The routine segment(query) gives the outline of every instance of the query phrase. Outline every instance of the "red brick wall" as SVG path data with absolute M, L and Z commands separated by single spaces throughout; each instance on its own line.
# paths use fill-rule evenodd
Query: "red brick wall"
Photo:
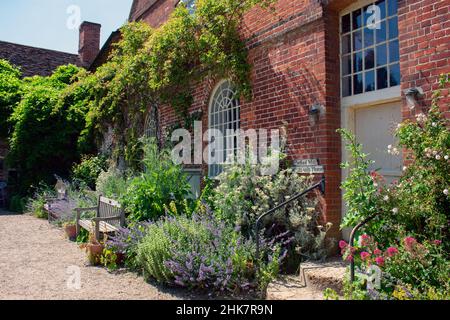
M 241 32 L 250 49 L 249 61 L 252 66 L 253 101 L 241 101 L 241 125 L 243 129 L 252 128 L 279 129 L 284 123 L 288 123 L 288 140 L 289 156 L 293 159 L 318 159 L 325 168 L 327 183 L 326 195 L 321 201 L 325 222 L 332 222 L 334 226 L 330 235 L 340 239 L 341 195 L 340 189 L 341 171 L 339 166 L 341 159 L 340 138 L 336 132 L 340 125 L 339 96 L 339 76 L 334 70 L 339 67 L 337 45 L 326 46 L 326 41 L 335 41 L 338 34 L 338 19 L 336 13 L 324 20 L 322 6 L 316 1 L 296 1 L 280 0 L 276 7 L 276 13 L 271 13 L 256 7 L 247 14 L 241 26 Z M 209 100 L 213 89 L 219 79 L 211 79 L 195 87 L 194 95 L 195 99 L 191 111 L 202 110 L 204 115 L 203 120 L 203 127 L 207 129 Z M 308 116 L 309 107 L 317 102 L 324 106 L 325 111 L 321 116 L 317 126 L 311 127 Z M 171 107 L 162 107 L 161 123 L 165 126 L 176 120 Z
M 426 97 L 420 102 L 425 108 L 431 104 L 432 92 L 438 88 L 438 79 L 440 74 L 450 72 L 450 0 L 399 0 L 399 30 L 400 52 L 400 64 L 402 79 L 402 91 L 412 87 L 421 87 L 425 91 Z M 450 118 L 449 106 L 450 101 L 447 97 L 447 100 L 443 100 L 442 109 L 446 112 L 446 116 Z M 405 101 L 403 111 L 404 118 L 410 118 L 412 114 Z
M 144 21 L 153 27 L 158 27 L 165 22 L 170 15 L 173 11 L 175 7 L 179 0 L 150 0 L 142 1 L 142 0 L 135 3 L 130 16 L 130 20 L 134 21 L 136 20 L 140 20 Z
M 288 141 L 290 157 L 296 159 L 318 158 L 325 167 L 327 182 L 326 196 L 321 201 L 325 220 L 335 224 L 330 234 L 338 239 L 342 203 L 340 186 L 341 180 L 341 139 L 335 130 L 341 126 L 340 118 L 339 11 L 357 1 L 347 0 L 332 0 L 328 1 L 308 0 L 279 0 L 274 14 L 256 7 L 247 13 L 241 25 L 241 32 L 249 49 L 249 61 L 253 68 L 251 75 L 253 90 L 253 101 L 242 101 L 241 110 L 242 128 L 279 128 L 284 122 L 288 122 Z M 446 0 L 399 0 L 399 19 L 402 89 L 406 89 L 412 86 L 421 86 L 428 94 L 423 104 L 429 104 L 432 89 L 436 88 L 438 74 L 450 71 L 449 62 L 450 26 L 449 11 L 450 1 Z M 195 87 L 194 94 L 195 99 L 190 111 L 203 110 L 203 128 L 208 126 L 208 104 L 213 89 L 219 79 L 210 79 Z M 171 0 L 160 1 L 142 17 L 154 26 L 160 25 L 167 17 L 174 5 Z M 320 103 L 325 107 L 317 126 L 311 126 L 308 120 L 308 108 L 315 103 Z M 167 126 L 177 120 L 171 108 L 166 106 L 162 108 L 161 117 L 162 125 Z M 410 116 L 409 110 L 404 106 L 404 117 Z

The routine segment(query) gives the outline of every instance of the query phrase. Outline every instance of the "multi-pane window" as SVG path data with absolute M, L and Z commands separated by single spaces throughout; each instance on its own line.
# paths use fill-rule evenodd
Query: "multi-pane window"
M 215 129 L 219 131 L 223 137 L 222 143 L 218 143 L 212 153 L 211 156 L 218 161 L 209 165 L 209 176 L 214 177 L 220 174 L 223 170 L 223 165 L 228 158 L 237 156 L 238 144 L 238 131 L 240 128 L 240 102 L 235 89 L 231 82 L 227 80 L 220 83 L 220 84 L 214 92 L 211 100 L 209 116 L 209 129 Z M 214 140 L 221 137 L 210 137 L 210 141 Z
M 195 5 L 196 0 L 181 0 L 180 2 L 184 3 L 191 14 L 193 14 L 195 12 L 196 4 Z
M 363 7 L 341 16 L 341 78 L 342 98 L 383 89 L 400 85 L 399 48 L 398 31 L 397 0 L 384 0 L 373 2 Z

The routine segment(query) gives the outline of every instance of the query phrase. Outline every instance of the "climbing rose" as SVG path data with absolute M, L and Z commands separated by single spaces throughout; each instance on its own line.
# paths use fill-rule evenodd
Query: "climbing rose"
M 375 260 L 376 264 L 380 266 L 383 266 L 384 264 L 384 258 L 382 257 L 377 257 Z
M 351 262 L 353 261 L 353 256 L 352 255 L 348 255 L 346 259 L 346 261 Z
M 339 243 L 340 250 L 341 249 L 343 249 L 347 247 L 347 243 L 343 240 L 342 239 Z
M 390 247 L 387 249 L 387 253 L 389 257 L 391 257 L 397 254 L 398 254 L 398 249 L 394 247 Z
M 370 256 L 370 253 L 364 251 L 359 255 L 361 255 L 361 259 L 363 260 L 367 260 Z
M 440 240 L 434 240 L 434 244 L 437 245 L 441 245 L 442 243 L 442 241 Z
M 382 251 L 379 249 L 375 249 L 374 252 L 374 254 L 378 256 L 382 254 Z

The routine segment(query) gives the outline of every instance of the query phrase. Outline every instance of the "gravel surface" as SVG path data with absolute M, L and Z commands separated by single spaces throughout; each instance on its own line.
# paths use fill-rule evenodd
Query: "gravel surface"
M 102 268 L 88 266 L 85 254 L 76 244 L 65 239 L 64 232 L 42 220 L 26 215 L 10 215 L 0 212 L 0 300 L 11 299 L 22 299 L 31 300 L 38 299 L 51 300 L 55 299 L 70 300 L 76 299 L 87 300 L 94 300 L 103 299 L 107 300 L 144 299 L 152 300 L 189 299 L 188 294 L 165 289 L 146 283 L 143 278 L 128 272 L 117 273 L 113 274 Z M 81 289 L 70 289 L 67 284 L 71 282 L 71 274 L 67 273 L 78 268 L 81 272 Z

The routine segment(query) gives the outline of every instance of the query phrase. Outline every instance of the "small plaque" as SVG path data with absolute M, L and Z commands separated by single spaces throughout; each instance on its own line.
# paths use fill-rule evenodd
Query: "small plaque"
M 316 159 L 302 159 L 298 160 L 295 160 L 294 162 L 294 166 L 297 167 L 314 166 L 318 166 L 319 164 L 318 160 Z
M 324 174 L 324 167 L 319 165 L 319 161 L 316 159 L 301 159 L 299 160 L 295 160 L 294 163 L 294 168 L 298 173 L 305 174 Z

